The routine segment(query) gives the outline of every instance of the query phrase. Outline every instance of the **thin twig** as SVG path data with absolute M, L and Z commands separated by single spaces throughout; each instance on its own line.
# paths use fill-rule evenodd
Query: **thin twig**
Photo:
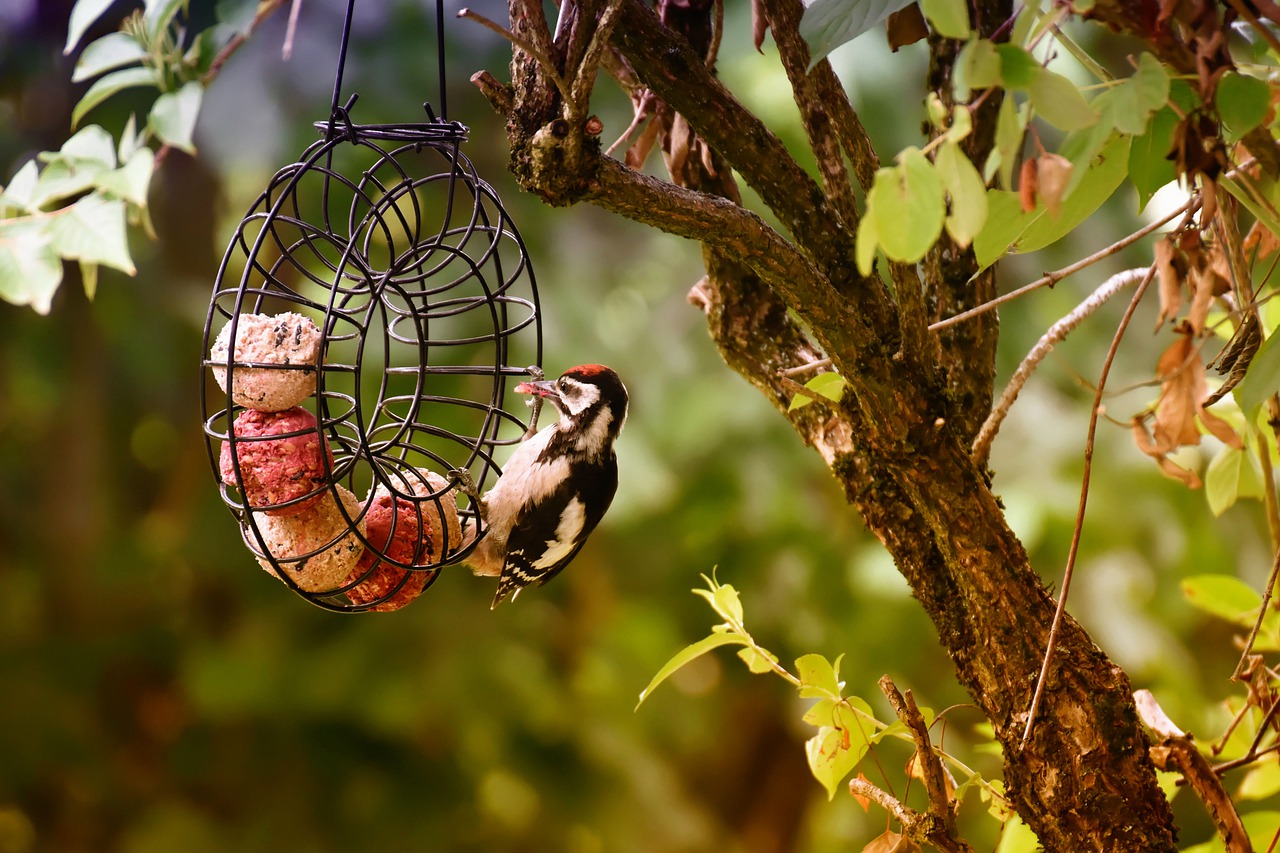
M 200 77 L 200 82 L 207 86 L 218 75 L 225 64 L 236 51 L 247 41 L 249 37 L 265 20 L 288 0 L 264 0 L 259 7 L 252 22 L 246 31 L 236 33 L 219 52 L 212 61 L 208 70 Z
M 931 324 L 928 329 L 935 332 L 984 313 L 1042 287 L 1051 286 L 1077 272 L 1114 254 L 1164 226 L 1178 217 L 1192 210 L 1200 204 L 1198 198 L 1194 198 L 1163 218 L 1146 226 L 1115 243 L 1093 254 L 1056 271 L 1047 273 L 1041 278 L 1015 290 L 968 310 Z
M 509 29 L 468 8 L 463 8 L 457 13 L 457 17 L 474 21 L 496 33 L 535 59 L 555 86 L 566 103 L 571 102 L 571 93 L 569 84 L 560 74 L 549 55 L 531 42 L 519 36 Z
M 849 783 L 850 794 L 855 797 L 863 797 L 874 801 L 895 817 L 905 829 L 919 819 L 919 814 L 905 806 L 895 798 L 872 783 L 862 778 L 852 778 Z
M 302 4 L 302 0 L 292 0 L 290 12 L 288 19 L 286 28 L 285 39 L 282 45 L 282 57 L 287 62 L 291 57 L 299 18 Z
M 984 466 L 994 439 L 1003 421 L 1031 374 L 1051 351 L 1059 343 L 1085 319 L 1091 315 L 1123 288 L 1139 281 L 1149 270 L 1140 267 L 1117 273 L 1108 279 L 1074 309 L 1050 327 L 1024 358 L 1008 382 L 998 401 L 982 426 L 973 442 L 971 454 L 976 464 Z
M 791 377 L 797 375 L 825 369 L 831 367 L 832 362 L 828 357 L 789 368 L 783 368 L 778 371 L 778 376 Z
M 1259 748 L 1262 738 L 1266 735 L 1269 725 L 1280 709 L 1280 700 L 1273 700 L 1258 727 L 1257 733 L 1249 749 L 1245 755 L 1233 760 L 1221 763 L 1213 767 L 1214 773 L 1220 776 L 1228 771 L 1251 763 L 1262 755 L 1280 748 L 1280 744 L 1276 744 L 1261 750 Z
M 1142 279 L 1127 308 L 1114 335 L 1101 370 L 1092 407 L 1086 441 L 1080 497 L 1065 569 L 1040 671 L 1029 710 L 1020 748 L 1025 749 L 1029 740 L 1044 690 L 1068 596 L 1081 537 L 1089 490 L 1097 424 L 1107 378 L 1117 353 L 1122 338 L 1141 300 L 1154 277 L 1155 269 L 1154 264 Z
M 1238 679 L 1245 669 L 1263 622 L 1268 613 L 1269 605 L 1277 579 L 1280 575 L 1280 548 L 1275 555 L 1262 597 L 1261 606 L 1256 620 L 1246 640 L 1241 657 L 1231 677 L 1233 681 Z M 1263 453 L 1270 452 L 1268 447 Z

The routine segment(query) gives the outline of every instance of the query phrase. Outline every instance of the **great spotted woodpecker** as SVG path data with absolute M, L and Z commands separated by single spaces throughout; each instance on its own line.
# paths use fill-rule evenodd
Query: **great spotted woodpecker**
M 518 445 L 492 488 L 478 500 L 466 477 L 460 476 L 461 488 L 473 498 L 489 530 L 469 559 L 474 574 L 500 578 L 492 607 L 531 584 L 544 585 L 572 560 L 608 509 L 616 491 L 618 480 L 614 445 L 627 417 L 628 393 L 616 372 L 602 365 L 588 364 L 571 368 L 554 381 L 538 380 L 519 383 L 514 390 L 548 401 L 559 411 L 559 421 L 537 432 Z

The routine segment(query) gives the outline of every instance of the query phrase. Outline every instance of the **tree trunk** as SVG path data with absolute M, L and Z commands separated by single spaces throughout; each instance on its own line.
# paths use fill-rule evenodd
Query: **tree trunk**
M 877 276 L 859 277 L 852 259 L 858 215 L 841 153 L 864 188 L 877 167 L 867 138 L 825 61 L 811 69 L 796 30 L 800 0 L 775 0 L 764 4 L 818 161 L 821 183 L 799 167 L 778 139 L 719 83 L 700 52 L 640 0 L 616 0 L 612 44 L 640 83 L 694 130 L 693 150 L 708 150 L 672 184 L 641 174 L 599 154 L 599 144 L 565 116 L 587 116 L 584 104 L 563 104 L 544 67 L 517 48 L 511 92 L 493 92 L 492 102 L 507 111 L 513 170 L 525 188 L 558 205 L 587 201 L 703 244 L 708 274 L 690 296 L 707 314 L 710 333 L 730 366 L 759 388 L 792 423 L 801 439 L 818 450 L 871 530 L 881 539 L 933 623 L 963 685 L 989 719 L 1004 750 L 1006 789 L 1017 810 L 1048 850 L 1174 850 L 1174 828 L 1167 801 L 1157 786 L 1127 677 L 1070 617 L 1065 618 L 1034 731 L 1024 750 L 1020 745 L 1055 607 L 967 448 L 990 405 L 997 326 L 992 318 L 939 338 L 926 330 L 931 319 L 994 294 L 994 277 L 980 278 L 977 291 L 962 286 L 974 268 L 969 253 L 940 248 L 921 268 L 895 267 L 893 292 Z M 777 371 L 812 362 L 824 354 L 849 384 L 843 403 L 785 412 L 790 395 Z M 551 44 L 539 3 L 511 0 L 512 27 L 526 42 Z M 785 236 L 739 205 L 732 171 L 743 177 L 784 226 Z M 994 108 L 977 115 L 974 146 L 989 145 Z M 553 47 L 555 60 L 591 53 L 571 43 Z M 999 4 L 987 4 L 985 30 L 1000 26 Z M 571 83 L 581 70 L 569 63 L 558 71 Z M 592 29 L 579 23 L 573 35 L 589 39 Z

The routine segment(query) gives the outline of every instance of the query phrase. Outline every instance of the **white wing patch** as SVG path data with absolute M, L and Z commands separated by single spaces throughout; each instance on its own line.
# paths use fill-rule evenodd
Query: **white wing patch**
M 547 549 L 534 565 L 537 569 L 551 568 L 570 555 L 583 528 L 585 516 L 585 505 L 575 497 L 565 506 L 555 532 L 555 539 L 546 541 Z

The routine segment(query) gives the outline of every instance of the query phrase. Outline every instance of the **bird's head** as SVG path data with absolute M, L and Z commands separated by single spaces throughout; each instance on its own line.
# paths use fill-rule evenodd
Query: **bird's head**
M 559 426 L 562 430 L 577 432 L 580 450 L 598 451 L 612 444 L 626 420 L 628 407 L 628 393 L 617 373 L 610 368 L 597 364 L 587 364 L 569 368 L 558 379 L 519 383 L 514 391 L 540 396 L 553 404 L 562 417 Z

